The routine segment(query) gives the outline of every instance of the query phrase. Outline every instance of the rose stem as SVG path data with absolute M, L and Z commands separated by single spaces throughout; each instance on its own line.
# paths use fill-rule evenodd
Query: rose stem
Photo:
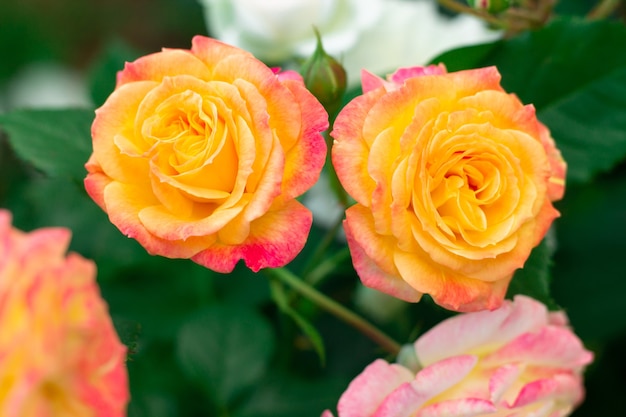
M 439 4 L 448 9 L 460 13 L 464 13 L 473 15 L 480 18 L 489 23 L 499 28 L 505 28 L 506 24 L 500 19 L 486 12 L 480 11 L 460 3 L 454 0 L 437 0 Z
M 283 267 L 274 269 L 269 268 L 262 271 L 267 274 L 273 279 L 277 279 L 288 285 L 322 309 L 332 314 L 338 318 L 356 329 L 375 342 L 385 350 L 394 356 L 398 354 L 401 348 L 400 344 L 395 341 L 376 327 L 342 305 L 317 290 Z
M 344 216 L 342 212 L 342 215 L 333 225 L 327 232 L 316 248 L 313 254 L 310 259 L 307 263 L 304 269 L 301 273 L 305 281 L 311 283 L 311 281 L 309 278 L 313 269 L 317 269 L 323 256 L 328 248 L 332 243 L 335 239 L 342 225 Z
M 617 7 L 618 7 L 622 0 L 603 0 L 598 4 L 588 13 L 587 18 L 591 20 L 595 20 L 605 18 L 612 14 Z
M 350 258 L 350 250 L 346 247 L 339 250 L 321 262 L 317 264 L 317 266 L 310 270 L 304 277 L 305 282 L 314 287 L 320 284 L 325 278 L 329 276 L 329 273 L 336 269 L 339 264 Z

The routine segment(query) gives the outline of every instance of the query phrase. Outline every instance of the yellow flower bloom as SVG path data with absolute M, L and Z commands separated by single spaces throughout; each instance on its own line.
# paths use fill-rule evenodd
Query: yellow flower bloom
M 408 301 L 418 301 L 423 293 L 430 294 L 437 303 L 449 309 L 464 311 L 496 308 L 501 304 L 509 282 L 515 270 L 523 266 L 531 251 L 541 240 L 558 214 L 551 202 L 562 197 L 564 189 L 565 165 L 546 128 L 537 120 L 533 106 L 524 106 L 517 97 L 504 91 L 500 85 L 500 76 L 495 67 L 449 73 L 441 66 L 398 69 L 387 81 L 364 72 L 363 94 L 347 105 L 337 117 L 332 134 L 335 140 L 332 159 L 340 181 L 357 203 L 347 210 L 344 224 L 355 267 L 364 284 Z

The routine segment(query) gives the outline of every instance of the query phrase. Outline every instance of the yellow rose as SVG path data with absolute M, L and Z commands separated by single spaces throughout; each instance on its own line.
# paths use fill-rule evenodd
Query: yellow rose
M 188 258 L 215 271 L 230 272 L 241 258 L 254 271 L 267 267 L 280 267 L 291 261 L 304 246 L 311 224 L 311 213 L 295 199 L 315 183 L 325 160 L 326 148 L 321 132 L 329 125 L 323 108 L 305 88 L 301 78 L 295 73 L 277 74 L 247 52 L 206 37 L 195 36 L 191 50 L 168 49 L 138 59 L 119 72 L 116 89 L 98 111 L 92 127 L 93 153 L 86 166 L 89 173 L 84 181 L 87 192 L 109 215 L 110 220 L 126 235 L 135 239 L 151 253 L 173 258 Z
M 367 72 L 363 74 L 363 95 L 356 98 L 343 109 L 334 123 L 332 160 L 341 183 L 357 203 L 346 211 L 345 228 L 355 267 L 364 284 L 408 301 L 418 301 L 424 293 L 431 295 L 436 303 L 453 310 L 468 311 L 499 308 L 515 270 L 523 266 L 532 249 L 540 242 L 558 213 L 551 202 L 561 198 L 564 190 L 565 164 L 548 131 L 536 118 L 533 105 L 524 106 L 515 95 L 505 93 L 500 84 L 500 75 L 495 67 L 448 73 L 443 66 L 401 68 L 385 81 Z
M 129 399 L 127 373 L 125 365 L 126 349 L 120 342 L 99 292 L 95 279 L 95 264 L 73 253 L 65 255 L 70 239 L 70 231 L 63 228 L 47 228 L 25 233 L 11 227 L 9 212 L 0 209 L 0 415 L 4 417 L 122 417 L 126 415 L 126 405 Z

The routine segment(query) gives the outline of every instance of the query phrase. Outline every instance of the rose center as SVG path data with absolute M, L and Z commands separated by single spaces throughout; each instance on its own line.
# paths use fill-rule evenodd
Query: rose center
M 489 225 L 489 206 L 499 198 L 502 179 L 493 159 L 489 154 L 485 155 L 475 154 L 468 152 L 454 152 L 452 156 L 444 163 L 435 168 L 432 174 L 431 193 L 432 202 L 444 224 L 454 233 L 461 233 L 465 231 L 486 231 Z
M 163 173 L 183 181 L 192 177 L 194 185 L 228 192 L 232 191 L 236 178 L 238 161 L 236 148 L 227 125 L 229 115 L 220 111 L 220 103 L 192 91 L 184 91 L 168 98 L 158 105 L 153 115 L 145 120 L 142 130 L 144 137 L 152 143 L 151 155 Z

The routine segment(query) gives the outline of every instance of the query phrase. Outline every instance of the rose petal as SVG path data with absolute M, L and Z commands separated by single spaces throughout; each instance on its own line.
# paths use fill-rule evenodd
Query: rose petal
M 217 272 L 228 273 L 232 271 L 239 260 L 243 259 L 247 267 L 256 272 L 263 268 L 274 268 L 282 266 L 291 261 L 304 247 L 312 221 L 312 216 L 309 210 L 295 200 L 290 200 L 281 206 L 269 210 L 266 214 L 250 223 L 250 232 L 247 240 L 240 245 L 225 245 L 218 241 L 192 257 L 193 261 Z
M 497 309 L 501 304 L 511 276 L 494 282 L 487 282 L 469 278 L 444 269 L 444 266 L 439 267 L 428 260 L 428 255 L 424 254 L 420 255 L 399 250 L 395 250 L 393 256 L 394 263 L 403 279 L 412 287 L 420 292 L 429 294 L 437 304 L 452 310 L 466 312 L 488 309 Z
M 459 97 L 469 96 L 481 91 L 488 90 L 504 91 L 500 84 L 501 76 L 496 67 L 494 65 L 489 67 L 453 72 L 448 74 L 450 80 L 454 83 L 455 89 Z
M 123 182 L 135 182 L 141 178 L 145 178 L 144 182 L 148 183 L 148 160 L 132 157 L 120 152 L 113 139 L 118 135 L 133 135 L 135 116 L 146 94 L 154 88 L 156 84 L 152 80 L 125 85 L 113 92 L 102 107 L 96 110 L 96 116 L 91 128 L 94 153 L 90 160 L 95 160 L 105 174 L 115 180 Z
M 480 416 L 497 412 L 497 409 L 490 401 L 477 398 L 469 398 L 465 399 L 447 400 L 433 404 L 422 409 L 417 415 L 417 417 L 465 417 Z
M 400 278 L 393 261 L 394 245 L 394 239 L 385 237 L 375 233 L 373 220 L 369 211 L 365 208 L 357 204 L 346 211 L 346 219 L 343 223 L 354 266 L 363 284 L 409 302 L 418 302 L 422 294 L 417 291 Z
M 302 122 L 299 141 L 295 143 L 293 147 L 285 149 L 286 159 L 284 177 L 282 189 L 285 198 L 295 198 L 313 186 L 317 181 L 322 168 L 326 160 L 326 143 L 321 133 L 328 128 L 328 120 L 326 112 L 321 105 L 304 86 L 301 81 L 286 80 L 281 83 L 288 88 L 295 97 L 294 103 L 300 103 L 300 109 L 302 116 Z
M 503 363 L 520 362 L 533 365 L 575 369 L 589 364 L 593 359 L 593 354 L 585 349 L 580 340 L 567 328 L 547 325 L 537 331 L 525 333 L 520 335 L 484 359 L 486 365 L 491 365 Z
M 520 364 L 505 364 L 495 370 L 489 379 L 489 385 L 490 399 L 494 404 L 498 404 L 509 389 L 518 379 L 524 370 L 524 366 Z
M 158 211 L 160 206 L 158 202 L 150 191 L 139 185 L 123 184 L 119 182 L 110 182 L 104 189 L 104 199 L 106 210 L 109 214 L 110 221 L 126 236 L 136 239 L 149 253 L 174 258 L 188 258 L 196 254 L 206 247 L 214 243 L 216 239 L 215 235 L 201 236 L 191 236 L 186 239 L 181 238 L 169 240 L 161 238 L 150 232 L 140 219 L 141 212 L 149 221 L 153 221 L 156 229 L 161 225 L 165 227 L 169 220 L 164 211 L 159 212 L 160 216 L 154 219 L 150 217 L 154 214 L 153 210 Z M 179 237 L 186 232 L 183 230 L 178 233 Z M 188 223 L 184 223 L 188 227 L 194 227 Z
M 385 399 L 377 409 L 373 417 L 404 417 L 413 415 L 421 409 L 424 404 L 440 393 L 461 381 L 473 369 L 477 362 L 477 357 L 466 355 L 447 359 L 422 369 L 417 375 L 413 381 L 404 383 L 387 395 Z
M 492 311 L 482 311 L 453 317 L 441 323 L 422 335 L 415 343 L 416 352 L 421 364 L 427 365 L 438 361 L 446 357 L 457 355 L 461 353 L 470 352 L 483 346 L 488 345 L 495 349 L 507 342 L 525 333 L 535 331 L 547 324 L 547 310 L 544 305 L 528 297 L 522 296 L 516 296 L 514 302 L 505 301 L 499 309 Z M 456 343 L 449 343 L 452 339 Z
M 364 371 L 355 378 L 341 397 L 338 404 L 338 413 L 339 417 L 363 417 L 373 415 L 376 410 L 384 399 L 400 385 L 413 380 L 413 375 L 409 370 L 399 365 L 391 364 L 379 359 L 366 367 Z
M 532 403 L 553 399 L 554 400 L 572 404 L 577 404 L 583 399 L 582 385 L 579 377 L 571 374 L 558 374 L 547 378 L 534 381 L 524 386 L 520 392 L 512 407 L 517 408 L 525 406 Z
M 126 63 L 124 69 L 117 74 L 117 84 L 116 89 L 125 84 L 140 81 L 152 81 L 159 82 L 165 77 L 179 75 L 182 73 L 193 76 L 200 79 L 208 80 L 210 75 L 209 68 L 197 57 L 188 51 L 177 49 L 166 49 L 161 52 L 148 55 L 139 58 L 131 63 Z
M 400 68 L 388 77 L 389 81 L 393 82 L 397 84 L 402 84 L 405 80 L 416 77 L 432 75 L 440 75 L 448 73 L 445 66 L 442 62 L 441 64 L 436 65 L 409 67 Z
M 336 118 L 331 135 L 335 140 L 332 150 L 332 162 L 341 183 L 348 193 L 358 202 L 366 206 L 370 205 L 371 196 L 376 184 L 368 174 L 369 146 L 364 139 L 362 122 L 371 108 L 384 93 L 383 91 L 375 91 L 365 95 L 358 97 L 345 106 L 342 111 L 343 116 Z

